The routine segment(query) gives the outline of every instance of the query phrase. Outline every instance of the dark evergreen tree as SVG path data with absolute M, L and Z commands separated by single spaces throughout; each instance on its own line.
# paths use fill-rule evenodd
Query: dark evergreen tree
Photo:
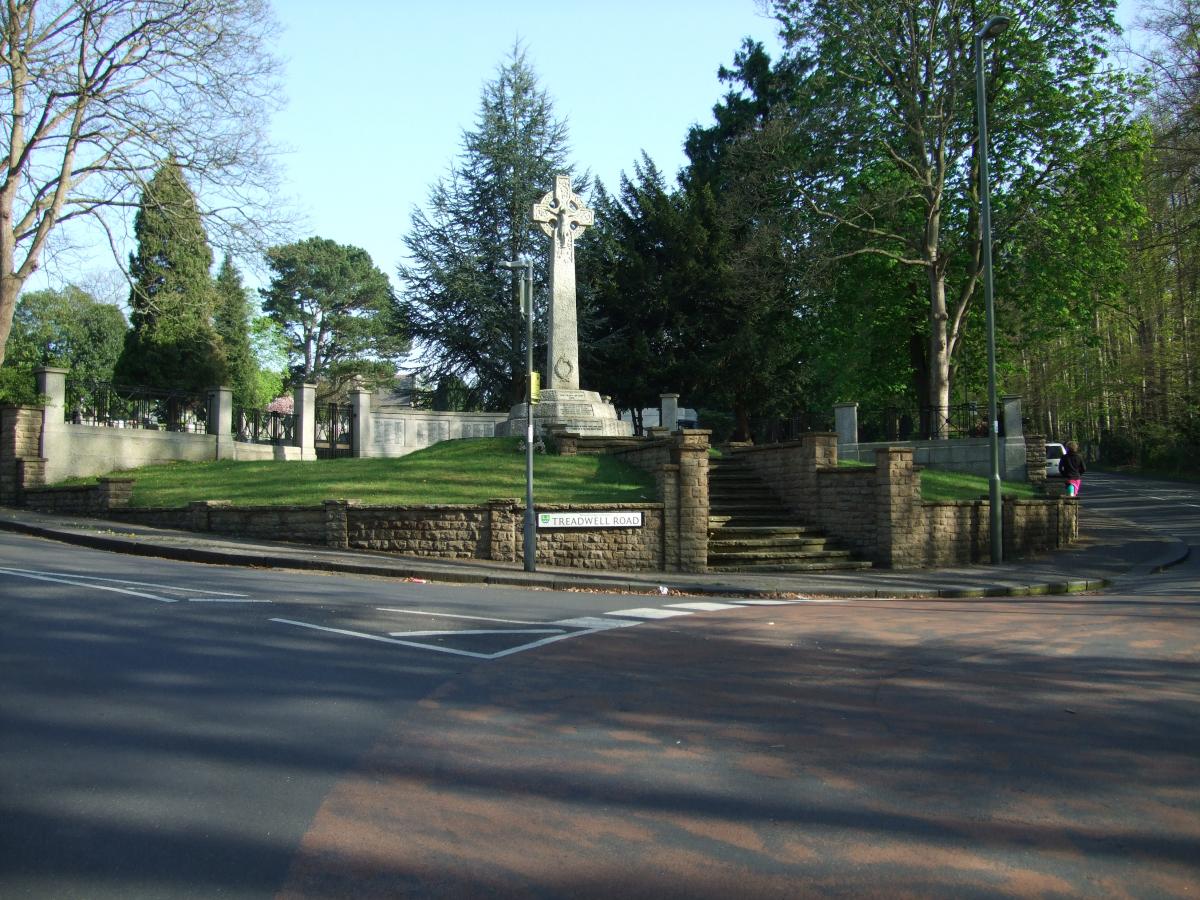
M 551 103 L 519 46 L 485 87 L 475 128 L 465 134 L 461 156 L 451 173 L 431 187 L 428 211 L 415 210 L 412 231 L 405 240 L 410 260 L 397 269 L 403 284 L 401 314 L 413 339 L 418 342 L 425 356 L 421 377 L 430 384 L 458 379 L 472 390 L 471 406 L 502 410 L 524 396 L 524 326 L 512 275 L 498 264 L 528 255 L 535 261 L 537 281 L 545 283 L 545 237 L 530 226 L 530 207 L 553 186 L 554 174 L 568 173 L 566 124 L 554 117 Z M 572 185 L 577 193 L 585 193 L 586 179 Z M 541 291 L 535 291 L 542 309 Z
M 250 303 L 239 272 L 226 254 L 216 280 L 216 309 L 214 317 L 214 327 L 221 340 L 226 362 L 225 384 L 233 389 L 234 404 L 256 408 L 273 399 L 259 396 L 259 367 L 251 345 L 250 332 Z
M 225 361 L 218 336 L 212 324 L 216 303 L 216 290 L 210 273 L 212 255 L 194 196 L 177 161 L 170 160 L 163 164 L 146 186 L 134 225 L 138 248 L 130 257 L 130 273 L 133 285 L 130 297 L 131 329 L 116 368 L 116 377 L 124 382 L 155 387 L 201 391 L 224 381 Z

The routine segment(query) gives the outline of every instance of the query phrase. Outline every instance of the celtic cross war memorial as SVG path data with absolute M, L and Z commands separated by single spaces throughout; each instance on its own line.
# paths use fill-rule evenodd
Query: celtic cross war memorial
M 563 425 L 569 431 L 583 435 L 616 436 L 632 434 L 632 427 L 618 418 L 615 408 L 596 392 L 581 389 L 576 308 L 575 241 L 594 221 L 594 214 L 572 190 L 569 175 L 556 175 L 554 188 L 532 206 L 531 218 L 550 240 L 548 346 L 544 387 L 534 410 L 535 431 L 553 425 Z M 512 408 L 505 432 L 519 435 L 523 430 L 527 411 L 523 403 Z

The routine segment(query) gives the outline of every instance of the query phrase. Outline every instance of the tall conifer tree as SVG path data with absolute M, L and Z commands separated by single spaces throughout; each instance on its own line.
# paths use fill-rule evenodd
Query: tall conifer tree
M 519 46 L 484 89 L 475 129 L 464 134 L 462 154 L 452 172 L 431 187 L 428 211 L 414 211 L 412 232 L 405 239 L 410 259 L 397 270 L 404 286 L 401 310 L 410 333 L 425 351 L 424 375 L 433 382 L 460 380 L 470 388 L 469 404 L 501 410 L 523 397 L 524 326 L 512 276 L 498 264 L 526 255 L 534 259 L 538 278 L 545 282 L 545 238 L 532 229 L 529 217 L 532 204 L 553 187 L 554 174 L 568 173 L 566 124 L 554 116 L 551 103 Z M 572 185 L 581 194 L 587 187 L 583 181 Z
M 250 334 L 250 304 L 240 273 L 226 254 L 216 280 L 216 305 L 214 327 L 220 339 L 226 362 L 226 383 L 232 388 L 235 405 L 255 406 L 272 398 L 258 398 L 258 364 L 251 345 Z
M 138 247 L 130 257 L 130 273 L 133 283 L 130 299 L 131 327 L 115 375 L 121 381 L 157 387 L 200 391 L 219 383 L 225 378 L 225 364 L 218 336 L 212 325 L 216 304 L 216 290 L 210 273 L 212 255 L 194 196 L 177 161 L 166 161 L 147 185 L 134 224 Z

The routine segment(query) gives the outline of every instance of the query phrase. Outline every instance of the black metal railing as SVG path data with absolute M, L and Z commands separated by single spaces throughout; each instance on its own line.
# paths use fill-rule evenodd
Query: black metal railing
M 862 443 L 982 437 L 988 437 L 987 403 L 968 402 L 947 407 L 937 407 L 896 404 L 878 408 L 860 408 L 858 412 L 858 441 Z
M 209 401 L 207 396 L 186 392 L 101 382 L 67 379 L 64 418 L 69 423 L 115 428 L 131 428 L 178 432 L 206 433 Z
M 295 418 L 293 414 L 248 409 L 236 407 L 233 414 L 233 432 L 237 441 L 251 443 L 290 446 L 294 445 L 295 433 Z
M 758 419 L 751 422 L 751 435 L 755 443 L 764 444 L 799 440 L 805 433 L 818 432 L 832 432 L 834 428 L 834 418 L 832 412 L 798 411 L 786 417 Z
M 324 459 L 348 456 L 353 454 L 352 434 L 353 408 L 348 405 L 329 404 L 317 408 L 315 419 L 315 450 L 317 458 Z

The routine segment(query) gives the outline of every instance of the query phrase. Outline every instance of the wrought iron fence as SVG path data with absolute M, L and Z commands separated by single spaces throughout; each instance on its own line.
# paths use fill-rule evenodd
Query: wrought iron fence
M 798 411 L 786 417 L 751 421 L 751 434 L 755 442 L 762 444 L 798 440 L 803 434 L 813 432 L 832 432 L 834 428 L 834 418 L 832 412 Z
M 102 427 L 143 429 L 178 432 L 206 433 L 209 401 L 207 396 L 184 392 L 110 383 L 67 379 L 64 416 L 66 422 Z
M 947 407 L 916 406 L 899 404 L 878 408 L 860 409 L 858 413 L 858 440 L 862 443 L 980 437 L 988 437 L 987 403 L 968 402 Z
M 348 405 L 331 404 L 317 408 L 315 420 L 315 449 L 317 458 L 324 459 L 348 456 L 353 455 L 352 434 L 353 408 Z
M 249 410 L 238 406 L 234 411 L 233 420 L 233 429 L 236 440 L 241 442 L 288 446 L 294 445 L 295 431 L 295 416 L 291 414 L 259 410 Z

